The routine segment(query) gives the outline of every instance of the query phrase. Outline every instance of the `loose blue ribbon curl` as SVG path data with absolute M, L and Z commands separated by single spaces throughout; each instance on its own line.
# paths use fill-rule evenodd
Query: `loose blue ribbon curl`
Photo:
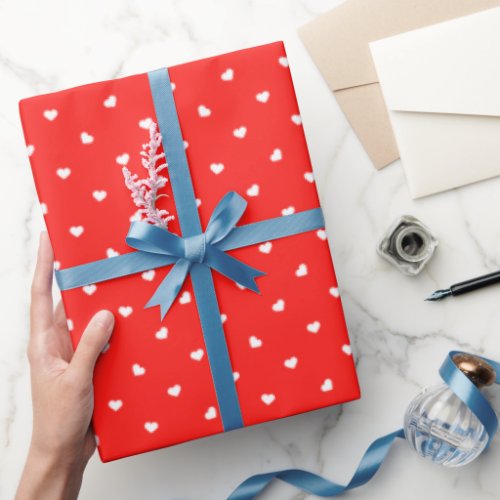
M 303 470 L 291 469 L 255 475 L 248 478 L 236 488 L 227 500 L 252 500 L 259 496 L 272 481 L 279 479 L 291 485 L 308 493 L 321 497 L 335 497 L 351 489 L 364 485 L 375 475 L 384 461 L 392 445 L 397 438 L 405 438 L 404 430 L 400 429 L 376 440 L 370 445 L 361 460 L 351 480 L 345 485 L 341 485 L 315 474 Z M 489 446 L 498 428 L 498 419 L 492 406 L 470 379 L 453 362 L 453 356 L 461 353 L 457 351 L 451 351 L 446 357 L 439 371 L 441 378 L 449 387 L 467 406 L 483 425 L 488 435 L 488 441 L 485 450 Z M 487 358 L 482 358 L 496 370 L 496 383 L 500 385 L 500 363 Z
M 138 251 L 56 271 L 56 281 L 62 291 L 174 264 L 145 307 L 160 306 L 162 320 L 177 296 L 188 274 L 191 278 L 224 431 L 243 427 L 243 422 L 211 272 L 212 268 L 245 287 L 258 292 L 255 278 L 264 274 L 225 253 L 226 251 L 323 228 L 324 222 L 322 212 L 319 208 L 236 227 L 247 206 L 246 200 L 234 192 L 227 193 L 216 207 L 204 233 L 202 230 L 177 112 L 167 69 L 160 69 L 147 74 L 165 154 L 182 236 L 178 236 L 163 229 L 143 222 L 132 222 L 126 239 L 127 243 Z

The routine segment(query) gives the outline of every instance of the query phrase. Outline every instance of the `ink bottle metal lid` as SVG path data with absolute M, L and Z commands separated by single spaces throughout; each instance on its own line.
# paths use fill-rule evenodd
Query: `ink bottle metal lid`
M 432 256 L 438 244 L 438 240 L 434 237 L 429 228 L 416 218 L 410 215 L 404 215 L 395 221 L 389 228 L 380 242 L 377 248 L 377 253 L 387 260 L 403 273 L 407 275 L 417 275 L 425 266 Z

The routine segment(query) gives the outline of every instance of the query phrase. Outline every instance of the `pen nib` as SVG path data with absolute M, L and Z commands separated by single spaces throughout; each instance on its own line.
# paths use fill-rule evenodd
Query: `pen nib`
M 424 300 L 429 301 L 435 301 L 440 300 L 451 295 L 452 294 L 451 289 L 444 289 L 442 290 L 438 290 L 434 292 L 428 297 Z

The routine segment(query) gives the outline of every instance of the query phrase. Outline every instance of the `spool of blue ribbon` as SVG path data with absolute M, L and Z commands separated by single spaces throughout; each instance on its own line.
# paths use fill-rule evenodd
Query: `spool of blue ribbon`
M 255 475 L 250 477 L 240 484 L 227 499 L 230 500 L 252 500 L 259 496 L 270 483 L 278 479 L 308 493 L 321 497 L 335 497 L 351 489 L 364 485 L 376 474 L 386 457 L 394 441 L 399 438 L 405 438 L 404 429 L 399 429 L 391 433 L 377 439 L 367 449 L 349 483 L 345 485 L 338 484 L 320 476 L 303 470 L 291 469 Z M 455 365 L 452 358 L 460 352 L 451 351 L 446 357 L 439 371 L 440 376 L 461 401 L 462 400 L 483 425 L 488 435 L 488 447 L 498 429 L 498 419 L 492 406 L 470 379 Z M 496 373 L 496 383 L 500 385 L 500 363 L 486 358 L 481 358 L 493 367 Z

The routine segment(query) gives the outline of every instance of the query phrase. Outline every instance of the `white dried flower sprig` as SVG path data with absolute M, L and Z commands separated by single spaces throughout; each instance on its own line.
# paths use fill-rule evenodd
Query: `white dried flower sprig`
M 127 188 L 131 191 L 131 196 L 140 213 L 145 221 L 160 227 L 167 228 L 169 221 L 174 219 L 167 210 L 156 208 L 156 201 L 167 194 L 158 194 L 158 191 L 165 186 L 168 181 L 167 178 L 158 174 L 168 166 L 165 162 L 161 162 L 165 157 L 165 153 L 157 153 L 162 141 L 161 135 L 157 130 L 157 125 L 153 122 L 149 129 L 150 138 L 149 143 L 144 144 L 140 153 L 142 157 L 141 161 L 142 165 L 148 172 L 148 177 L 143 179 L 139 179 L 137 174 L 132 174 L 127 167 L 123 167 L 122 170 Z

